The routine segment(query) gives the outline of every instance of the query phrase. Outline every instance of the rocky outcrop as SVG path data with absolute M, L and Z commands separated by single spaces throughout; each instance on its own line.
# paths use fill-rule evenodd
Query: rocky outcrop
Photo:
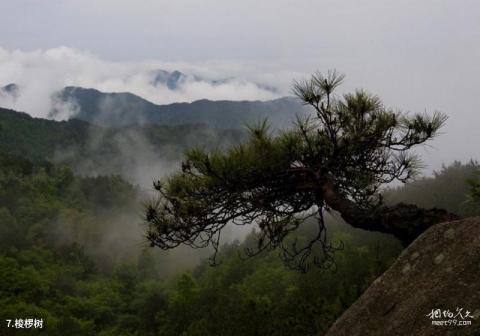
M 454 335 L 480 335 L 480 218 L 478 217 L 434 225 L 415 240 L 411 245 L 406 248 L 391 268 L 375 281 L 355 303 L 335 322 L 326 335 L 331 336 L 377 336 Z

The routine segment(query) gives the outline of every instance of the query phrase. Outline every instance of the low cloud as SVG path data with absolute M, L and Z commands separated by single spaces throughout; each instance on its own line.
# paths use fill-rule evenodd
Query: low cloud
M 223 100 L 268 100 L 287 94 L 293 74 L 272 75 L 276 72 L 260 66 L 254 64 L 246 65 L 209 62 L 202 64 L 172 63 L 155 60 L 148 60 L 136 62 L 113 62 L 102 59 L 91 53 L 66 47 L 60 47 L 45 50 L 25 51 L 0 49 L 0 87 L 13 83 L 19 85 L 19 92 L 17 98 L 6 94 L 0 95 L 0 106 L 26 112 L 36 117 L 48 117 L 52 106 L 62 112 L 56 114 L 55 119 L 67 119 L 76 112 L 75 104 L 60 105 L 51 96 L 66 86 L 77 86 L 96 89 L 106 92 L 130 92 L 158 104 L 167 104 L 175 102 L 190 102 L 200 99 Z M 159 70 L 173 71 L 178 70 L 184 74 L 180 85 L 174 89 L 170 88 L 164 83 L 155 85 L 152 81 L 152 74 Z

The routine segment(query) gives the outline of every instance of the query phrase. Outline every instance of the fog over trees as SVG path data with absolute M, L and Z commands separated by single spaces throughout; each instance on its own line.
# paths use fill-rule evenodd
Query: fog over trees
M 382 336 L 400 324 L 431 332 L 480 333 L 476 319 L 471 326 L 430 326 L 429 309 L 455 309 L 451 302 L 477 316 L 475 285 L 480 282 L 475 251 L 480 239 L 468 233 L 479 223 L 480 207 L 479 99 L 480 57 L 480 2 L 476 0 L 453 1 L 313 0 L 172 1 L 94 0 L 44 1 L 0 1 L 0 147 L 0 335 L 197 336 L 325 336 L 334 324 L 354 333 L 368 328 Z M 32 319 L 43 321 L 42 329 L 28 325 Z

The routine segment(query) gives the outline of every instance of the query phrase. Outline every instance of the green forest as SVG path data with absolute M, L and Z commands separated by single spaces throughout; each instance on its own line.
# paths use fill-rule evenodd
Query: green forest
M 374 279 L 387 269 L 402 250 L 400 242 L 391 235 L 355 229 L 334 218 L 327 218 L 329 239 L 344 246 L 335 255 L 335 266 L 328 269 L 314 268 L 305 274 L 289 269 L 277 256 L 276 250 L 243 261 L 242 252 L 255 242 L 255 231 L 221 246 L 218 257 L 219 265 L 211 267 L 208 260 L 211 250 L 190 250 L 196 258 L 177 258 L 153 248 L 145 241 L 132 241 L 131 235 L 141 236 L 142 205 L 149 193 L 116 175 L 91 177 L 75 174 L 75 167 L 50 162 L 49 141 L 62 144 L 62 133 L 44 129 L 49 124 L 43 121 L 38 124 L 25 117 L 43 141 L 31 140 L 36 133 L 18 129 L 25 126 L 8 124 L 3 114 L 2 130 L 10 130 L 10 142 L 1 140 L 0 160 L 0 316 L 4 319 L 42 317 L 46 327 L 38 332 L 45 335 L 270 335 L 317 335 L 326 331 L 336 318 L 352 304 Z M 466 163 L 455 162 L 445 166 L 430 177 L 420 178 L 403 186 L 385 190 L 385 197 L 388 203 L 409 202 L 424 207 L 440 207 L 464 216 L 480 215 L 480 167 L 474 161 Z M 315 233 L 307 222 L 295 235 L 299 239 L 307 239 Z M 2 330 L 2 335 L 30 334 L 31 330 Z M 74 122 L 80 128 L 69 141 L 81 138 L 83 124 Z M 11 131 L 16 127 L 21 137 Z M 57 139 L 47 140 L 54 135 Z
M 480 106 L 480 1 L 428 1 L 195 0 L 173 1 L 95 0 L 0 0 L 0 301 L 0 336 L 480 336 Z

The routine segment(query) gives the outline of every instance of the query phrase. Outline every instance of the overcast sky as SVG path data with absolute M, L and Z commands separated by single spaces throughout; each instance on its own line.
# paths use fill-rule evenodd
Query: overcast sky
M 114 64 L 111 69 L 123 69 L 122 65 L 149 64 L 157 62 L 168 67 L 188 67 L 225 76 L 245 74 L 248 79 L 262 78 L 283 88 L 294 78 L 318 70 L 337 69 L 347 75 L 345 89 L 362 87 L 381 96 L 387 105 L 408 111 L 443 111 L 450 116 L 444 135 L 438 139 L 425 158 L 436 169 L 441 163 L 480 157 L 480 0 L 466 0 L 361 0 L 294 0 L 179 0 L 173 1 L 151 0 L 17 0 L 0 2 L 0 70 L 0 81 L 7 81 L 25 73 L 25 67 L 41 64 L 52 68 L 51 62 L 35 62 L 36 58 L 42 59 L 49 50 L 66 50 L 69 61 L 56 70 L 56 76 L 76 72 L 75 78 L 79 83 L 79 66 L 72 58 L 79 57 L 96 63 L 98 67 L 90 67 L 89 71 Z M 83 82 L 92 83 L 98 77 L 92 76 Z

